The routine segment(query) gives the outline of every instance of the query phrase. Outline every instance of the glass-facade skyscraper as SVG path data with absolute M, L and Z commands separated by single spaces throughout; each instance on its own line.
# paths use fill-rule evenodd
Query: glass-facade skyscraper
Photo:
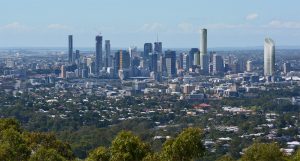
M 109 67 L 111 65 L 110 60 L 111 62 L 110 58 L 111 52 L 110 40 L 105 40 L 105 56 L 106 54 L 105 59 L 105 67 Z
M 166 69 L 166 73 L 168 77 L 172 77 L 176 75 L 176 52 L 174 51 L 169 50 L 165 51 L 165 59 Z
M 149 58 L 149 54 L 153 52 L 153 48 L 152 43 L 145 43 L 144 46 L 144 55 L 143 56 L 144 60 L 148 59 Z
M 102 67 L 102 38 L 103 40 L 102 36 L 98 35 L 97 37 L 96 35 L 96 51 L 95 55 L 96 53 L 95 58 L 95 69 L 96 75 L 98 75 L 100 70 Z
M 70 35 L 68 37 L 68 61 L 71 65 L 73 62 L 73 37 L 74 36 Z
M 155 42 L 154 45 L 154 52 L 159 53 L 157 54 L 162 54 L 162 42 Z

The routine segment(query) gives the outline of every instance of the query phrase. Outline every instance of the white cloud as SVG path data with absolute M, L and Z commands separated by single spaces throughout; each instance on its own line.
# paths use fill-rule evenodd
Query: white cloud
M 246 20 L 254 20 L 258 18 L 258 14 L 256 13 L 252 13 L 246 16 Z
M 69 27 L 65 25 L 61 24 L 50 24 L 46 27 L 49 29 L 62 30 L 69 29 Z
M 161 31 L 165 29 L 164 25 L 163 25 L 160 23 L 155 22 L 155 23 L 148 24 L 144 24 L 138 31 L 150 32 L 154 32 Z
M 14 22 L 1 26 L 0 27 L 1 30 L 15 30 L 19 31 L 29 29 L 27 27 L 23 25 L 18 22 Z
M 195 28 L 193 24 L 185 22 L 184 22 L 182 23 L 181 23 L 177 25 L 180 31 L 187 33 L 190 32 L 194 32 L 195 30 Z
M 249 25 L 245 24 L 225 24 L 219 23 L 221 24 L 209 24 L 205 26 L 206 28 L 211 29 L 231 29 L 242 28 L 246 28 L 250 27 Z
M 272 21 L 268 24 L 262 27 L 276 28 L 280 28 L 293 29 L 300 29 L 300 22 L 298 21 L 286 21 L 274 20 Z

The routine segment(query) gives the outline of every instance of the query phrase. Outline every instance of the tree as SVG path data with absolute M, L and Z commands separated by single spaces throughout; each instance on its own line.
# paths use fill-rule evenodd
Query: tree
M 279 146 L 275 143 L 255 143 L 249 147 L 246 151 L 244 155 L 242 156 L 241 161 L 254 161 L 252 160 L 259 161 L 282 161 L 286 160 L 286 157 L 285 157 L 283 152 L 281 152 Z
M 3 130 L 1 131 L 0 136 L 0 160 L 3 161 L 12 161 L 14 160 L 23 161 L 27 160 L 31 153 L 26 144 L 25 140 L 23 139 L 21 134 L 13 128 L 9 128 L 5 130 Z
M 145 157 L 144 157 L 142 161 L 161 161 L 161 157 L 160 157 L 159 153 L 151 153 L 149 154 Z
M 228 155 L 225 155 L 217 159 L 217 161 L 235 161 L 232 157 Z
M 56 139 L 55 135 L 50 133 L 35 133 L 23 132 L 19 123 L 19 122 L 14 119 L 0 119 L 0 161 L 27 161 L 28 159 L 31 161 L 38 161 L 43 160 L 50 161 L 54 160 L 58 161 L 73 160 L 75 159 L 74 155 L 69 145 L 60 141 Z
M 172 146 L 173 146 L 174 140 L 175 139 L 169 139 L 168 141 L 167 139 L 163 145 L 161 155 L 162 160 L 170 161 L 175 157 L 173 157 L 174 155 L 174 151 L 172 150 L 174 150 Z
M 150 151 L 150 147 L 148 144 L 144 143 L 136 136 L 134 136 L 131 132 L 121 131 L 113 141 L 112 144 L 110 151 L 111 151 L 111 161 L 139 161 L 143 159 Z
M 291 158 L 289 161 L 299 161 L 300 159 L 300 148 Z
M 50 149 L 54 150 L 60 155 L 65 158 L 69 160 L 71 160 L 75 158 L 73 153 L 69 144 L 61 142 L 62 141 L 57 140 L 54 134 L 50 133 L 44 133 L 34 132 L 32 133 L 28 133 L 24 134 L 24 136 L 28 145 L 33 152 L 38 151 L 41 146 L 45 148 L 43 149 Z
M 197 159 L 201 158 L 204 154 L 205 150 L 205 148 L 202 143 L 203 136 L 203 132 L 201 129 L 197 128 L 187 128 L 181 133 L 173 140 L 168 140 L 163 146 L 162 156 L 164 160 L 168 160 L 173 161 L 173 160 L 182 161 L 189 161 L 193 159 Z
M 15 130 L 16 131 L 20 132 L 21 130 L 20 125 L 18 121 L 12 118 L 7 118 L 5 119 L 0 119 L 0 132 L 2 132 L 4 130 L 11 128 Z
M 89 153 L 89 155 L 87 159 L 85 160 L 90 161 L 109 161 L 110 157 L 110 153 L 109 150 L 104 147 L 99 147 Z
M 64 157 L 59 154 L 56 150 L 52 149 L 48 149 L 44 147 L 42 147 L 38 149 L 29 159 L 29 161 L 67 161 Z

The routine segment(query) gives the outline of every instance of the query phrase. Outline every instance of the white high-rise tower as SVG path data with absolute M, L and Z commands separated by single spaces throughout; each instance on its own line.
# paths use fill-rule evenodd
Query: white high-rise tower
M 275 71 L 275 44 L 273 40 L 269 38 L 266 38 L 264 44 L 264 75 L 267 76 L 273 76 Z
M 209 72 L 209 58 L 207 54 L 207 29 L 202 29 L 201 32 L 202 40 L 200 44 L 200 62 L 201 70 L 206 74 L 210 73 Z

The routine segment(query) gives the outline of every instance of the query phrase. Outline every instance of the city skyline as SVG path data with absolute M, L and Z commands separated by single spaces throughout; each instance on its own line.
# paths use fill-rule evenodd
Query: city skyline
M 0 160 L 19 161 L 51 160 L 58 161 L 123 161 L 177 161 L 190 160 L 221 161 L 225 160 L 236 161 L 254 160 L 267 161 L 300 161 L 300 31 L 299 0 L 225 0 L 153 0 L 149 1 L 139 0 L 62 0 L 43 1 L 39 0 L 0 0 Z
M 123 2 L 119 0 L 107 1 L 97 1 L 91 0 L 83 2 L 63 1 L 40 2 L 33 0 L 23 2 L 11 1 L 3 3 L 1 9 L 0 36 L 0 47 L 65 47 L 65 35 L 74 35 L 74 47 L 94 47 L 94 36 L 101 32 L 105 40 L 111 40 L 111 44 L 112 48 L 124 48 L 134 45 L 141 48 L 145 42 L 155 42 L 158 34 L 159 41 L 164 42 L 164 48 L 185 48 L 198 47 L 200 30 L 202 28 L 207 28 L 209 31 L 210 39 L 208 39 L 209 48 L 220 47 L 251 47 L 262 46 L 263 38 L 268 37 L 274 38 L 279 46 L 299 46 L 300 36 L 300 21 L 296 14 L 298 10 L 299 2 L 292 0 L 287 3 L 276 1 L 268 1 L 248 0 L 241 2 L 233 0 L 224 2 L 218 2 L 218 6 L 213 2 L 192 0 L 188 2 L 172 1 L 172 5 L 167 1 L 160 2 L 156 0 L 150 2 L 140 1 Z M 25 7 L 29 4 L 33 5 L 33 7 Z

